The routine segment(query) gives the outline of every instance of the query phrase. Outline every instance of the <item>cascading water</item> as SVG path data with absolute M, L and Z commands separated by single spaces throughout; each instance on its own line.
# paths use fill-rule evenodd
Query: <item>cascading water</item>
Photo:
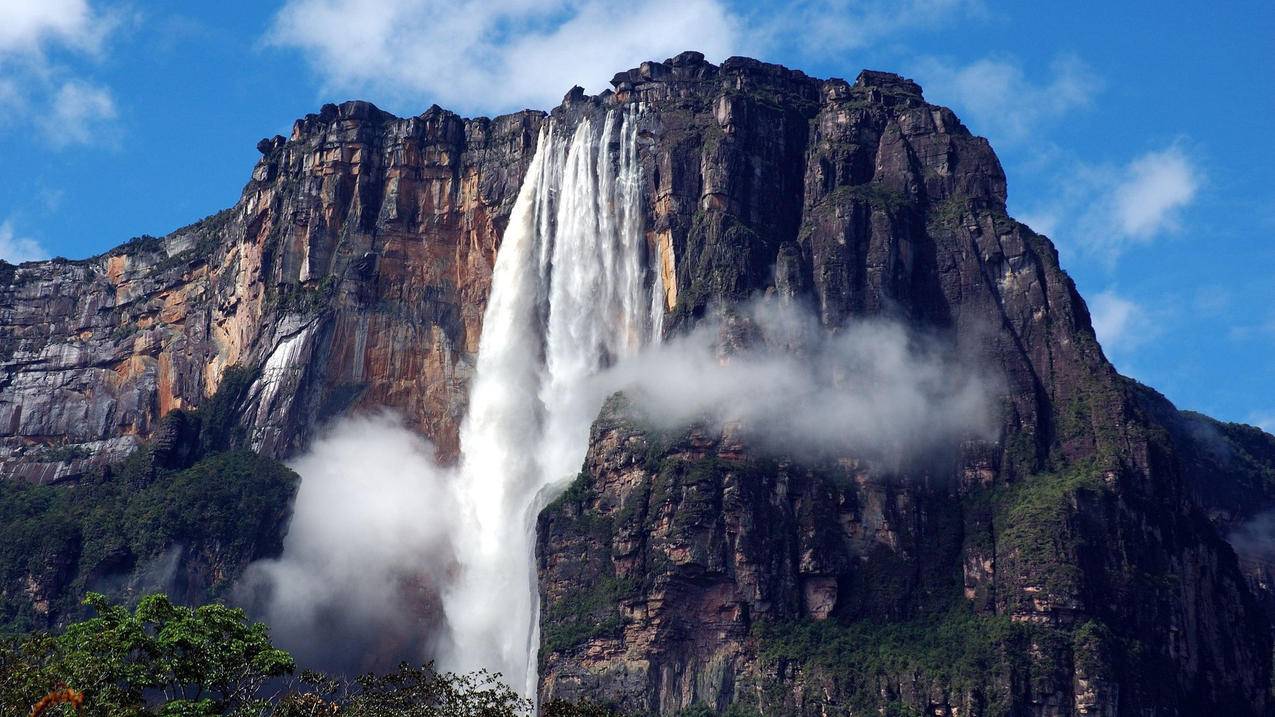
M 589 380 L 609 364 L 660 338 L 664 299 L 658 271 L 649 272 L 642 226 L 640 167 L 637 154 L 639 110 L 609 111 L 600 127 L 586 116 L 567 137 L 552 119 L 540 133 L 536 151 L 516 202 L 495 263 L 467 416 L 461 430 L 461 458 L 458 488 L 463 514 L 457 540 L 461 573 L 443 599 L 454 647 L 447 667 L 460 670 L 485 669 L 502 672 L 515 688 L 525 677 L 524 694 L 535 695 L 538 602 L 534 570 L 534 520 L 540 507 L 564 488 L 584 460 L 589 426 L 601 401 Z

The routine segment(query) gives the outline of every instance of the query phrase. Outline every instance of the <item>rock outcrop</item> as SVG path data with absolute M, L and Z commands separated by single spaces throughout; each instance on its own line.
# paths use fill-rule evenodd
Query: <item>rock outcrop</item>
M 398 119 L 364 102 L 347 102 L 296 121 L 291 137 L 262 140 L 262 157 L 236 206 L 162 238 L 141 237 L 98 257 L 3 266 L 0 277 L 0 469 L 7 475 L 48 482 L 82 475 L 91 465 L 121 458 L 152 434 L 163 415 L 176 408 L 197 406 L 214 393 L 227 367 L 239 365 L 261 370 L 245 411 L 251 446 L 270 456 L 286 456 L 301 446 L 325 418 L 359 406 L 387 406 L 398 410 L 437 445 L 444 458 L 454 454 L 493 261 L 505 220 L 535 145 L 541 114 L 529 112 L 492 119 L 466 120 L 436 107 L 415 118 Z
M 614 402 L 595 425 L 585 469 L 571 492 L 541 514 L 538 551 L 542 592 L 541 698 L 596 698 L 638 713 L 674 714 L 697 705 L 752 714 L 874 714 L 885 708 L 920 714 L 1262 714 L 1270 704 L 1271 636 L 1261 577 L 1243 571 L 1224 536 L 1272 501 L 1271 455 L 1230 438 L 1238 430 L 1179 413 L 1159 395 L 1116 374 L 1096 341 L 1087 310 L 1048 239 L 1006 215 L 1005 177 L 988 142 L 971 134 L 949 110 L 926 103 L 917 85 L 896 75 L 864 71 L 854 83 L 817 80 L 780 67 L 735 58 L 715 67 L 693 53 L 618 75 L 599 103 L 642 101 L 650 131 L 644 154 L 652 238 L 666 273 L 671 324 L 683 328 L 705 314 L 762 293 L 809 305 L 829 332 L 865 317 L 891 317 L 936 336 L 1004 376 L 999 441 L 970 443 L 949 463 L 893 474 L 851 457 L 825 464 L 752 448 L 743 439 L 702 426 L 670 438 Z
M 691 52 L 620 73 L 599 97 L 574 89 L 549 116 L 565 121 L 638 102 L 646 239 L 664 288 L 665 332 L 674 334 L 760 294 L 806 305 L 830 333 L 868 316 L 901 320 L 1002 376 L 997 441 L 969 441 L 945 461 L 889 472 L 853 455 L 825 461 L 761 450 L 744 437 L 701 424 L 671 434 L 653 429 L 619 397 L 609 402 L 593 429 L 588 456 L 576 485 L 540 515 L 537 553 L 541 592 L 541 699 L 589 697 L 638 713 L 674 714 L 697 705 L 732 714 L 1264 714 L 1272 707 L 1272 562 L 1248 536 L 1254 520 L 1275 506 L 1275 438 L 1179 411 L 1153 391 L 1116 374 L 1096 340 L 1087 310 L 1049 240 L 1006 215 L 1006 179 L 992 148 L 902 76 L 865 70 L 855 81 L 825 80 L 741 57 L 714 66 Z M 261 141 L 262 158 L 235 207 L 163 238 L 142 237 L 92 260 L 0 265 L 0 467 L 5 479 L 68 483 L 150 441 L 162 451 L 175 427 L 164 416 L 205 404 L 235 365 L 253 376 L 234 410 L 242 443 L 269 457 L 287 457 L 303 447 L 327 418 L 361 408 L 392 406 L 452 459 L 500 236 L 546 115 L 532 112 L 469 121 L 438 108 L 401 120 L 358 101 L 299 119 L 290 135 Z

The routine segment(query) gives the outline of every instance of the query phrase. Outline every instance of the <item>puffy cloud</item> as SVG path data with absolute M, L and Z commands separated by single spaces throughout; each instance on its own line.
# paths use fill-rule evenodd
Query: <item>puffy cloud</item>
M 40 54 L 51 44 L 63 44 L 82 50 L 93 51 L 97 50 L 109 26 L 90 6 L 87 0 L 0 0 L 0 54 Z
M 1030 206 L 1020 213 L 1026 223 L 1058 240 L 1064 250 L 1078 250 L 1111 264 L 1132 247 L 1146 244 L 1181 229 L 1181 214 L 1194 200 L 1204 181 L 1203 172 L 1179 142 L 1163 148 L 1149 151 L 1135 157 L 1122 166 L 1076 163 L 1058 172 L 1055 181 L 1058 189 L 1050 200 Z
M 47 258 L 50 254 L 36 241 L 29 238 L 17 236 L 10 220 L 0 221 L 0 259 L 14 264 Z
M 757 46 L 767 47 L 799 37 L 795 51 L 806 57 L 825 59 L 832 54 L 868 47 L 887 37 L 909 30 L 936 26 L 962 12 L 977 11 L 978 3 L 967 0 L 898 0 L 891 2 L 876 0 L 795 0 L 781 5 L 777 11 L 748 17 L 751 38 Z
M 238 598 L 267 620 L 280 643 L 312 665 L 351 672 L 390 666 L 400 659 L 438 659 L 443 668 L 463 670 L 499 665 L 499 653 L 455 644 L 453 631 L 474 635 L 474 624 L 511 627 L 508 591 L 526 589 L 506 574 L 492 583 L 488 562 L 500 567 L 532 556 L 499 542 L 494 553 L 471 549 L 480 541 L 466 515 L 472 500 L 501 501 L 501 491 L 470 491 L 461 471 L 436 464 L 431 447 L 390 414 L 342 417 L 303 454 L 289 463 L 302 478 L 282 556 L 252 564 L 238 588 Z M 810 312 L 770 300 L 706 321 L 688 334 L 645 350 L 599 374 L 572 396 L 586 415 L 595 416 L 607 397 L 621 390 L 652 423 L 674 429 L 702 421 L 752 439 L 754 446 L 798 459 L 816 459 L 850 452 L 885 470 L 945 453 L 967 438 L 996 438 L 998 383 L 942 345 L 899 325 L 883 321 L 863 322 L 829 336 Z M 533 457 L 536 449 L 516 433 L 507 436 L 512 445 L 478 444 L 465 450 L 506 451 Z M 559 440 L 588 441 L 584 433 Z M 752 338 L 739 347 L 741 332 Z M 519 675 L 505 674 L 519 687 Z
M 1150 326 L 1145 309 L 1137 303 L 1119 294 L 1114 290 L 1109 289 L 1092 297 L 1088 303 L 1094 330 L 1101 344 L 1108 353 L 1119 353 L 1133 349 L 1150 338 Z
M 300 50 L 330 90 L 372 94 L 385 102 L 437 103 L 465 112 L 503 112 L 524 107 L 547 108 L 557 104 L 570 86 L 579 85 L 594 93 L 607 88 L 611 74 L 652 59 L 661 60 L 691 48 L 718 62 L 733 54 L 761 55 L 780 45 L 802 57 L 825 59 L 831 54 L 864 47 L 904 31 L 932 26 L 978 4 L 972 0 L 805 0 L 779 5 L 750 6 L 731 0 L 450 0 L 286 0 L 265 39 L 272 45 Z
M 1271 314 L 1252 322 L 1241 323 L 1231 326 L 1228 330 L 1228 336 L 1233 340 L 1245 340 L 1275 337 L 1275 314 Z
M 89 144 L 114 135 L 110 126 L 117 114 L 115 101 L 107 88 L 81 78 L 82 70 L 76 67 L 84 58 L 96 59 L 100 56 L 105 39 L 119 24 L 119 15 L 95 9 L 87 0 L 42 0 L 35 2 L 20 0 L 0 0 L 0 74 L 0 98 L 9 108 L 8 118 L 11 125 L 36 125 L 55 150 L 77 144 Z
M 238 598 L 267 619 L 278 642 L 315 666 L 352 673 L 393 667 L 401 659 L 420 661 L 430 656 L 437 640 L 446 638 L 440 631 L 437 591 L 454 569 L 451 535 L 456 510 L 449 471 L 436 465 L 432 446 L 404 426 L 397 416 L 386 414 L 344 417 L 289 465 L 302 477 L 281 558 L 254 562 L 237 588 Z
M 754 302 L 740 317 L 725 316 L 702 324 L 689 334 L 652 347 L 598 376 L 602 394 L 622 389 L 641 412 L 656 424 L 677 428 L 699 420 L 746 435 L 759 446 L 801 457 L 858 454 L 889 470 L 945 452 L 962 441 L 974 438 L 992 440 L 996 437 L 999 378 L 946 345 L 900 324 L 883 320 L 857 322 L 832 335 L 823 330 L 812 313 L 788 304 L 771 300 Z M 740 333 L 750 337 L 744 346 L 726 353 L 723 338 Z
M 739 21 L 720 0 L 644 0 L 634 3 L 617 0 L 549 1 L 511 0 L 288 0 L 275 18 L 267 40 L 273 44 L 300 49 L 332 90 L 378 93 L 391 99 L 435 102 L 464 111 L 507 110 L 521 106 L 550 107 L 575 83 L 595 92 L 608 87 L 609 74 L 651 58 L 661 59 L 692 47 L 718 59 L 737 49 L 741 35 Z
M 1163 150 L 1149 152 L 1133 160 L 1125 169 L 1124 176 L 1113 192 L 1112 215 L 1121 232 L 1128 237 L 1141 240 L 1177 227 L 1177 213 L 1194 199 L 1200 183 L 1199 173 L 1180 147 L 1172 146 Z
M 933 58 L 922 60 L 915 71 L 930 101 L 952 105 L 976 133 L 986 134 L 998 145 L 1017 144 L 1033 138 L 1040 128 L 1076 110 L 1086 108 L 1102 87 L 1102 80 L 1094 70 L 1076 56 L 1064 56 L 1052 61 L 1048 78 L 1034 82 L 1015 59 L 1007 58 L 984 58 L 965 65 L 955 65 Z
M 73 80 L 62 84 L 52 99 L 51 115 L 41 120 L 43 130 L 52 145 L 59 148 L 74 144 L 91 144 L 100 138 L 111 135 L 109 124 L 117 115 L 115 103 L 109 90 L 83 81 Z

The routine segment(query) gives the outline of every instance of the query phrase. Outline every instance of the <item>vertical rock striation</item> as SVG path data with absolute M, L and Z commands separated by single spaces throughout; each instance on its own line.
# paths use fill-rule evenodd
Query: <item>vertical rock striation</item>
M 261 370 L 248 399 L 246 424 L 252 447 L 276 457 L 298 450 L 324 418 L 361 406 L 388 406 L 399 410 L 448 457 L 454 455 L 495 252 L 507 215 L 532 152 L 542 114 L 527 112 L 494 119 L 465 120 L 436 106 L 418 117 L 398 119 L 364 102 L 347 102 L 296 121 L 291 136 L 264 140 L 257 146 L 263 155 L 236 206 L 162 238 L 141 237 L 94 259 L 4 265 L 0 278 L 0 464 L 7 475 L 48 482 L 81 474 L 90 464 L 119 458 L 153 432 L 162 416 L 173 409 L 198 406 L 214 392 L 227 367 L 239 365 Z
M 652 123 L 644 156 L 651 236 L 665 279 L 669 326 L 680 328 L 759 293 L 808 304 L 829 332 L 862 317 L 890 317 L 932 334 L 1004 376 L 1000 440 L 968 445 L 948 464 L 889 474 L 851 456 L 830 465 L 751 449 L 744 440 L 703 426 L 667 437 L 614 402 L 597 423 L 578 484 L 541 515 L 538 551 L 542 594 L 541 697 L 596 698 L 631 710 L 674 714 L 697 704 L 769 714 L 875 713 L 882 708 L 941 714 L 1263 713 L 1269 704 L 1270 620 L 1224 537 L 1228 526 L 1271 504 L 1271 457 L 1254 458 L 1259 476 L 1246 478 L 1247 510 L 1207 486 L 1243 478 L 1240 453 L 1224 447 L 1210 452 L 1200 430 L 1152 391 L 1118 375 L 1101 353 L 1086 308 L 1049 241 L 1007 215 L 1005 177 L 987 141 L 971 134 L 949 110 L 926 103 L 917 84 L 892 74 L 864 71 L 854 83 L 817 78 L 739 57 L 715 67 L 690 53 L 618 75 L 600 102 L 642 102 Z

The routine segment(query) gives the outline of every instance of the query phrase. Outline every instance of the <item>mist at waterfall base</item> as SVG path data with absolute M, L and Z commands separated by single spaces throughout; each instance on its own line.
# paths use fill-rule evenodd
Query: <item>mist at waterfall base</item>
M 303 478 L 282 559 L 255 564 L 248 579 L 268 600 L 263 614 L 280 644 L 296 652 L 304 664 L 351 672 L 386 668 L 402 660 L 437 660 L 445 669 L 501 669 L 497 649 L 484 656 L 457 644 L 458 633 L 503 635 L 518 643 L 530 641 L 532 626 L 518 621 L 513 591 L 531 592 L 531 585 L 490 580 L 512 560 L 534 566 L 525 541 L 514 541 L 509 554 L 492 553 L 486 565 L 467 564 L 484 556 L 471 548 L 483 540 L 461 510 L 466 494 L 464 468 L 437 466 L 430 446 L 390 413 L 342 418 L 291 465 Z M 768 300 L 732 316 L 707 319 L 690 333 L 647 348 L 594 375 L 574 396 L 573 411 L 593 417 L 611 394 L 622 390 L 634 408 L 654 425 L 673 430 L 693 423 L 725 425 L 750 437 L 750 445 L 794 457 L 873 453 L 892 461 L 943 449 L 968 438 L 994 438 L 996 381 L 895 321 L 863 321 L 830 335 L 809 312 Z M 526 530 L 550 493 L 502 508 L 509 530 Z M 492 448 L 530 461 L 539 449 L 529 434 L 527 443 Z M 731 347 L 722 338 L 736 333 L 742 319 L 747 328 L 748 345 Z M 574 435 L 564 437 L 585 454 L 588 423 Z M 509 675 L 511 686 L 522 689 L 522 675 Z M 447 596 L 465 595 L 469 602 L 447 601 Z
M 392 669 L 400 660 L 420 661 L 437 652 L 444 622 L 438 596 L 443 585 L 454 577 L 455 563 L 451 542 L 455 532 L 456 502 L 453 493 L 453 476 L 435 463 L 433 446 L 403 425 L 400 416 L 388 412 L 345 417 L 315 440 L 307 452 L 288 463 L 302 478 L 280 559 L 254 562 L 236 589 L 236 600 L 269 624 L 275 641 L 293 652 L 302 666 L 348 675 Z

